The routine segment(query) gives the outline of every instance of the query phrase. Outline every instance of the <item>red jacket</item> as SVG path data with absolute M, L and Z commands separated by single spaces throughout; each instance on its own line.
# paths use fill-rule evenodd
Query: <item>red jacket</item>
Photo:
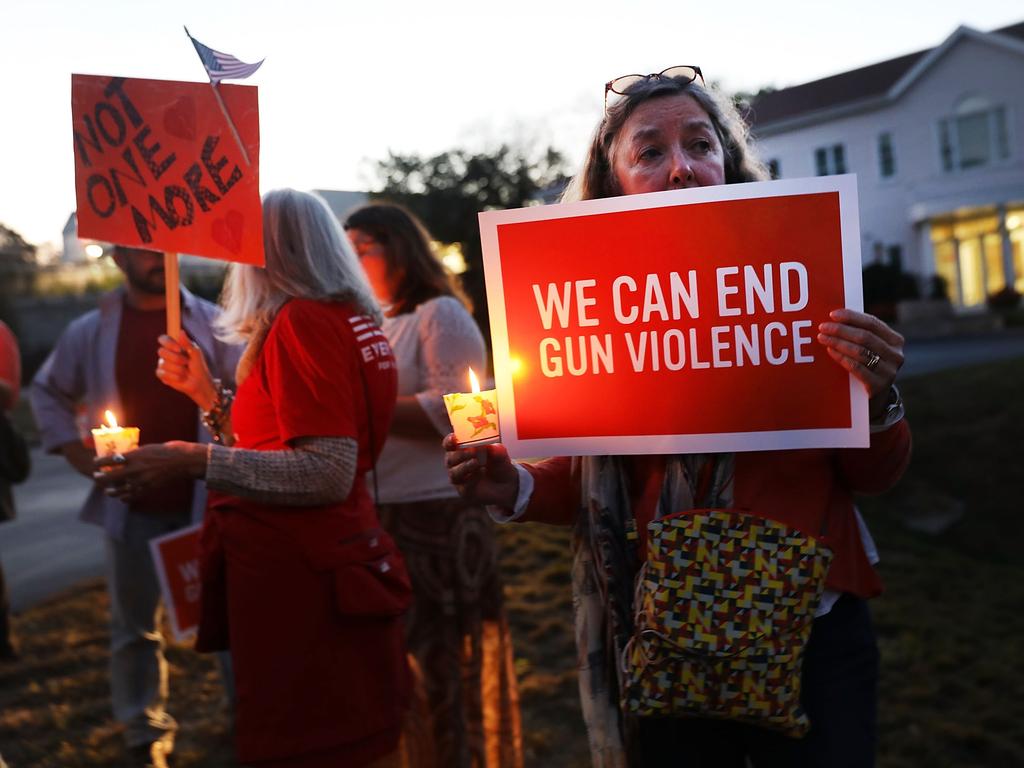
M 401 615 L 411 591 L 400 556 L 390 538 L 382 531 L 363 477 L 380 451 L 393 411 L 398 381 L 390 348 L 373 321 L 346 304 L 293 300 L 279 311 L 250 374 L 240 386 L 231 415 L 239 449 L 275 451 L 288 448 L 300 437 L 354 438 L 359 450 L 353 487 L 344 501 L 318 506 L 266 504 L 211 491 L 201 542 L 201 615 L 197 650 L 218 650 L 230 646 L 237 691 L 236 736 L 240 762 L 274 761 L 275 768 L 290 764 L 356 768 L 395 750 L 411 689 Z

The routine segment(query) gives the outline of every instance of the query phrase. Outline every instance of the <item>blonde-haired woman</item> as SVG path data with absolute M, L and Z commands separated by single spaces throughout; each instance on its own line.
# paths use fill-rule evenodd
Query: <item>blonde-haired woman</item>
M 185 339 L 163 338 L 158 377 L 197 401 L 220 444 L 207 447 L 180 442 L 149 446 L 101 464 L 108 492 L 125 498 L 180 474 L 205 478 L 211 494 L 202 537 L 202 616 L 197 647 L 205 651 L 230 647 L 237 677 L 237 755 L 243 765 L 300 768 L 394 765 L 410 686 L 400 617 L 411 598 L 404 565 L 388 535 L 381 530 L 363 475 L 373 467 L 392 417 L 396 393 L 394 357 L 379 327 L 382 315 L 351 249 L 326 204 L 314 195 L 287 189 L 266 194 L 263 204 L 266 269 L 234 264 L 223 292 L 222 336 L 249 344 L 239 366 L 235 400 L 210 377 L 199 351 Z

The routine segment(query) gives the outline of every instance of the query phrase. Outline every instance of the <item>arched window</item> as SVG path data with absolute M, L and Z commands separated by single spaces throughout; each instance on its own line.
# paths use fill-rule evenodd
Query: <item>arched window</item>
M 968 94 L 958 99 L 955 103 L 954 114 L 959 116 L 988 111 L 992 106 L 990 101 L 986 97 L 975 94 Z
M 986 97 L 976 94 L 961 95 L 954 103 L 953 115 L 940 120 L 938 126 L 939 149 L 942 168 L 947 172 L 961 171 L 988 166 L 1010 157 L 1010 144 L 1008 136 L 1006 110 L 1003 105 L 995 105 Z

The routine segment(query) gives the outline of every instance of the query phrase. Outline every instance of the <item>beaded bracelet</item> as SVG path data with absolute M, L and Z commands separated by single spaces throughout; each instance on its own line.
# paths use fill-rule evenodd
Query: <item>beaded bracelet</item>
M 219 379 L 214 379 L 215 399 L 214 403 L 210 409 L 201 411 L 202 420 L 211 435 L 213 442 L 219 444 L 224 442 L 224 428 L 230 416 L 230 410 L 234 397 L 234 392 L 226 388 Z

